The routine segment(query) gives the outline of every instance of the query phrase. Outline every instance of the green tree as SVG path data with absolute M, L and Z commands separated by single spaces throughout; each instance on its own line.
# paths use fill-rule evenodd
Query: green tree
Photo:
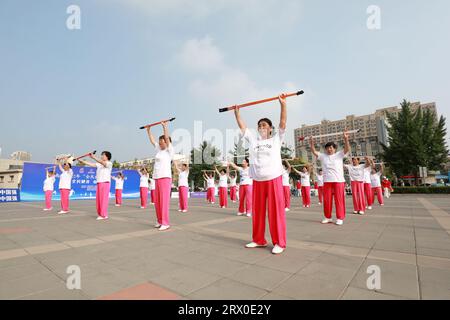
M 411 103 L 405 100 L 401 104 L 401 110 L 397 115 L 393 114 L 387 114 L 387 118 L 389 123 L 388 130 L 389 137 L 387 145 L 382 145 L 383 151 L 381 155 L 382 159 L 389 165 L 397 176 L 401 176 L 413 174 L 417 176 L 419 166 L 427 167 L 430 170 L 440 170 L 447 159 L 448 151 L 445 140 L 446 135 L 445 118 L 441 117 L 438 122 L 436 115 L 427 109 L 424 113 L 421 109 L 414 113 L 411 110 Z
M 115 160 L 113 162 L 113 168 L 120 168 L 120 163 Z
M 248 158 L 249 156 L 249 149 L 244 147 L 244 140 L 242 139 L 235 143 L 233 149 L 234 150 L 230 150 L 229 153 L 233 158 L 233 162 L 237 164 L 241 164 L 244 158 Z
M 210 170 L 214 169 L 214 165 L 218 165 L 220 161 L 221 151 L 209 142 L 205 141 L 197 148 L 193 148 L 191 151 L 191 166 L 189 174 L 190 181 L 194 181 L 194 188 L 202 187 L 204 184 L 203 174 L 202 170 Z
M 282 159 L 291 159 L 293 155 L 293 149 L 289 146 L 284 143 L 283 144 L 281 147 L 281 155 Z

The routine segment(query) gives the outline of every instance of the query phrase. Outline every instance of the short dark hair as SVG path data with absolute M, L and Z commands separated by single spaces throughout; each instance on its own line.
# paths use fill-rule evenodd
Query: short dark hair
M 159 140 L 165 140 L 165 135 L 161 135 L 159 138 Z M 172 140 L 170 136 L 169 137 L 169 142 L 172 143 Z
M 111 160 L 112 156 L 112 154 L 108 151 L 104 151 L 103 150 L 102 155 L 104 155 L 109 159 L 107 160 Z
M 270 127 L 273 128 L 273 125 L 271 120 L 267 118 L 263 118 L 258 121 L 258 125 L 260 125 L 261 122 L 267 122 L 265 123 L 269 124 Z
M 221 172 L 222 173 L 226 173 L 227 171 L 225 169 L 221 169 L 220 173 Z
M 64 163 L 66 164 L 70 167 L 68 168 L 72 168 L 72 165 L 69 163 Z
M 249 159 L 250 158 L 246 157 L 243 159 L 248 163 L 246 164 L 250 164 Z
M 332 148 L 337 149 L 337 145 L 333 142 L 330 142 L 325 145 L 325 149 L 329 147 L 334 147 Z

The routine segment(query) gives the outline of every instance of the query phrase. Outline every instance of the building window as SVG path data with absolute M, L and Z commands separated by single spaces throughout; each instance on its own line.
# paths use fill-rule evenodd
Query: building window
M 10 181 L 8 182 L 14 182 L 14 175 L 10 175 Z
M 0 176 L 0 183 L 3 183 L 4 181 L 4 176 Z

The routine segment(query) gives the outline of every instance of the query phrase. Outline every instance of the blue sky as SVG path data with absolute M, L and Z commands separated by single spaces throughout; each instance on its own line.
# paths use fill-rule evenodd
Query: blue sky
M 293 129 L 303 124 L 312 124 L 324 119 L 339 119 L 348 114 L 368 114 L 379 108 L 396 105 L 404 98 L 413 101 L 436 102 L 439 113 L 450 119 L 450 92 L 449 87 L 450 61 L 449 20 L 450 2 L 446 0 L 421 1 L 351 0 L 342 1 L 262 0 L 153 0 L 51 0 L 39 1 L 1 0 L 0 5 L 0 146 L 3 158 L 17 150 L 31 151 L 34 161 L 49 161 L 57 154 L 68 152 L 79 154 L 95 149 L 112 151 L 114 159 L 121 161 L 153 155 L 144 132 L 136 129 L 143 124 L 174 116 L 178 119 L 171 125 L 171 129 L 182 128 L 193 132 L 194 121 L 203 121 L 203 129 L 215 128 L 221 131 L 236 127 L 232 114 L 218 114 L 219 107 L 274 95 L 282 91 L 305 89 L 305 96 L 288 100 L 288 142 L 293 145 Z M 249 126 L 255 126 L 258 118 L 265 116 L 277 119 L 279 109 L 276 104 L 241 111 Z M 81 30 L 66 29 L 66 7 L 76 3 L 81 9 Z M 368 30 L 366 9 L 370 5 L 378 5 L 381 10 L 381 30 Z

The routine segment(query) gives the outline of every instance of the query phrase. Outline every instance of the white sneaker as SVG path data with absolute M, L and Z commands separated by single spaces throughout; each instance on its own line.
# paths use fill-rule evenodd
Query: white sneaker
M 337 219 L 336 224 L 336 225 L 340 226 L 343 225 L 343 220 L 341 220 Z
M 288 212 L 291 210 L 289 208 L 285 208 L 285 211 Z
M 51 208 L 44 208 L 43 211 L 50 211 L 53 209 Z
M 115 204 L 116 207 L 120 207 L 122 205 L 118 204 Z
M 102 217 L 100 216 L 95 219 L 97 220 L 105 220 L 109 218 L 107 217 Z
M 257 243 L 253 242 L 249 243 L 244 247 L 249 248 L 260 248 L 267 247 L 267 244 L 263 245 L 258 245 Z
M 58 214 L 64 214 L 68 213 L 68 211 L 64 211 L 62 210 L 57 213 Z
M 357 214 L 358 214 L 358 211 L 355 211 L 352 213 Z
M 360 215 L 364 215 L 366 213 L 364 211 L 360 211 L 359 213 Z
M 237 216 L 243 216 L 247 214 L 245 213 L 243 213 L 239 212 L 238 211 Z
M 145 207 L 141 206 L 140 209 L 145 209 Z
M 310 205 L 307 205 L 306 208 L 310 208 Z
M 253 215 L 249 213 L 245 215 L 248 217 L 251 218 L 252 216 Z
M 185 213 L 189 212 L 187 211 L 189 210 L 183 210 L 180 212 Z
M 372 206 L 370 206 L 366 207 L 370 210 L 372 210 Z
M 320 203 L 319 201 L 318 205 L 322 205 L 321 201 Z
M 160 228 L 161 226 L 161 224 L 157 223 L 153 226 L 156 228 Z
M 181 208 L 180 210 L 179 208 L 178 212 L 182 212 Z
M 285 249 L 277 245 L 276 244 L 272 250 L 272 254 L 281 254 Z
M 333 221 L 334 220 L 330 219 L 324 218 L 326 219 L 323 219 L 321 223 L 324 224 L 332 223 Z
M 161 227 L 157 230 L 160 231 L 164 231 L 170 228 L 170 226 L 168 225 L 161 225 Z
M 380 206 L 384 206 L 384 204 L 380 204 Z

